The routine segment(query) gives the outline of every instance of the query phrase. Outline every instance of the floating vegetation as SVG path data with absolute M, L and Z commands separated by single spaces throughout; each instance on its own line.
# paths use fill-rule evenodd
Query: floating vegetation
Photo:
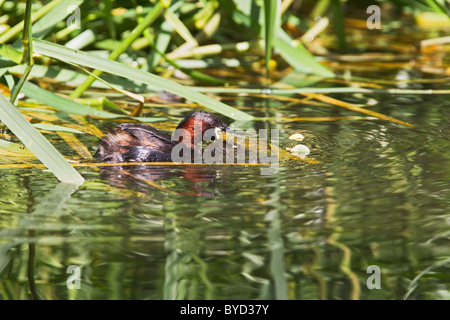
M 300 144 L 290 148 L 286 148 L 287 151 L 296 156 L 303 158 L 309 154 L 310 153 L 310 149 L 306 146 L 302 144 Z
M 304 140 L 304 136 L 302 134 L 298 133 L 294 134 L 293 134 L 288 137 L 288 139 L 298 141 L 302 141 Z

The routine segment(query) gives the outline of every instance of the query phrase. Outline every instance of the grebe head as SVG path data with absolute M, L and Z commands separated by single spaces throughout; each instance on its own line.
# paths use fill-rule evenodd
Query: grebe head
M 186 129 L 193 132 L 194 128 L 194 125 L 202 125 L 202 133 L 209 129 L 214 128 L 219 128 L 224 131 L 228 131 L 228 126 L 215 116 L 205 111 L 195 111 L 188 115 L 182 120 L 177 127 L 177 129 L 181 128 Z
M 194 142 L 194 135 L 201 132 L 201 136 L 199 140 L 201 141 L 203 136 L 208 129 L 214 129 L 215 136 L 216 137 L 212 136 L 212 140 L 217 139 L 221 131 L 229 131 L 228 126 L 215 116 L 207 112 L 203 111 L 195 111 L 182 120 L 179 124 L 176 129 L 183 129 L 187 130 L 191 137 L 190 141 L 192 145 Z M 186 144 L 189 140 L 187 139 L 182 139 Z

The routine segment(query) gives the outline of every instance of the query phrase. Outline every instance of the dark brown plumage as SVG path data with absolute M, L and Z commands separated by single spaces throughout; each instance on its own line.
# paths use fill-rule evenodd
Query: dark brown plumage
M 113 129 L 109 129 L 109 133 L 100 142 L 97 152 L 95 156 L 98 161 L 115 163 L 126 162 L 172 162 L 171 156 L 172 150 L 179 142 L 177 141 L 172 141 L 170 135 L 149 125 L 132 123 L 127 123 L 119 125 Z M 195 111 L 182 120 L 177 127 L 177 129 L 185 129 L 192 139 L 184 137 L 180 138 L 181 142 L 185 144 L 188 148 L 193 148 L 195 124 L 202 126 L 198 129 L 203 134 L 206 130 L 216 128 L 226 131 L 228 128 L 222 121 L 210 113 L 203 111 Z

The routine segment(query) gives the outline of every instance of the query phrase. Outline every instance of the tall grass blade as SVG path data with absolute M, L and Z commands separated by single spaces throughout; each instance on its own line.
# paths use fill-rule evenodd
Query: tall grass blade
M 189 30 L 172 10 L 171 8 L 167 8 L 165 11 L 164 15 L 165 19 L 184 40 L 189 43 L 193 43 L 196 45 L 198 45 L 196 40 L 190 32 Z
M 87 75 L 73 70 L 65 69 L 60 66 L 48 66 L 35 64 L 30 74 L 28 79 L 43 79 L 48 78 L 52 79 L 56 82 L 63 83 L 68 86 L 76 86 L 80 84 L 88 77 Z M 114 76 L 106 75 L 101 77 L 110 84 L 123 89 L 134 90 L 142 90 L 146 88 L 146 86 L 137 84 L 128 79 L 120 78 Z M 22 75 L 25 69 L 25 65 L 16 65 L 6 70 L 10 73 L 17 76 Z M 109 86 L 98 80 L 96 80 L 91 87 L 102 89 L 109 89 Z
M 334 73 L 324 66 L 317 62 L 314 56 L 304 47 L 302 43 L 298 42 L 293 42 L 290 36 L 281 29 L 279 29 L 278 36 L 274 38 L 274 44 L 277 50 L 280 54 L 295 70 L 308 74 L 314 74 L 319 76 L 328 77 L 334 77 Z
M 0 44 L 0 56 L 3 58 L 5 58 L 17 64 L 19 64 L 22 62 L 23 56 L 22 52 L 21 52 L 13 47 L 12 47 L 8 45 Z
M 273 41 L 274 35 L 277 35 L 279 18 L 280 13 L 279 9 L 280 1 L 278 0 L 264 0 L 264 24 L 265 46 L 265 64 L 267 77 L 269 75 L 270 63 L 271 56 L 273 45 Z
M 219 101 L 197 92 L 192 89 L 166 79 L 144 71 L 136 69 L 118 62 L 107 59 L 103 59 L 84 52 L 72 50 L 56 44 L 41 40 L 36 39 L 34 42 L 34 48 L 36 52 L 59 60 L 78 64 L 120 76 L 126 78 L 130 78 L 134 80 L 145 84 L 156 91 L 165 90 L 205 106 L 217 112 L 225 115 L 235 120 L 251 120 L 253 117 L 239 110 L 233 108 Z
M 276 33 L 273 37 L 273 48 L 277 50 L 280 55 L 295 69 L 302 72 L 314 74 L 319 76 L 330 77 L 334 77 L 334 73 L 329 70 L 318 62 L 314 57 L 300 42 L 296 42 L 294 47 L 292 44 L 293 40 L 282 28 L 278 28 Z M 261 17 L 257 17 L 258 10 L 255 9 L 255 2 L 250 0 L 234 0 L 235 4 L 242 12 L 236 10 L 233 12 L 236 22 L 243 24 L 248 27 L 253 28 L 256 32 L 260 32 L 259 28 L 263 21 Z
M 450 10 L 442 3 L 436 0 L 425 0 L 426 4 L 436 12 L 443 13 L 450 17 Z M 444 2 L 443 0 L 442 2 Z M 447 2 L 448 4 L 448 1 Z
M 24 23 L 24 29 L 22 37 L 22 43 L 24 48 L 24 52 L 23 59 L 26 64 L 24 73 L 18 83 L 14 88 L 11 93 L 10 99 L 11 103 L 16 104 L 16 100 L 21 88 L 26 80 L 32 69 L 34 63 L 32 55 L 33 51 L 32 46 L 32 41 L 31 18 L 31 13 L 32 5 L 31 0 L 27 0 L 26 7 Z
M 151 46 L 153 47 L 154 51 L 168 63 L 179 70 L 193 78 L 201 81 L 205 81 L 214 83 L 219 84 L 226 84 L 227 82 L 221 79 L 207 75 L 198 71 L 189 69 L 190 68 L 185 68 L 177 63 L 177 62 L 167 57 L 167 55 L 163 52 L 159 50 L 151 38 L 147 35 L 148 40 Z
M 0 35 L 0 43 L 5 43 L 9 41 L 11 39 L 15 37 L 23 30 L 24 26 L 24 21 L 21 21 L 13 27 L 4 33 Z M 33 13 L 31 18 L 33 22 L 36 21 L 46 14 L 50 11 L 61 2 L 63 1 L 61 0 L 54 0 L 42 7 L 34 13 Z
M 165 118 L 154 118 L 132 117 L 124 115 L 120 115 L 92 108 L 53 93 L 43 89 L 29 82 L 25 82 L 22 92 L 29 97 L 37 100 L 45 104 L 62 111 L 71 114 L 86 115 L 110 119 L 119 118 L 131 118 L 139 121 L 146 122 L 154 122 L 168 120 Z
M 36 123 L 32 125 L 34 126 L 34 127 L 39 129 L 51 131 L 65 132 L 76 133 L 82 134 L 83 132 L 79 130 L 63 126 L 56 125 L 45 123 Z
M 145 17 L 130 33 L 110 55 L 108 59 L 115 60 L 130 46 L 137 38 L 147 27 L 153 23 L 163 10 L 163 4 L 159 1 L 153 8 Z M 87 88 L 96 80 L 94 76 L 89 76 L 76 90 L 71 93 L 70 98 L 74 99 L 80 97 Z M 100 70 L 96 70 L 92 73 L 99 77 L 103 71 Z
M 24 144 L 61 182 L 81 185 L 83 183 L 84 179 L 64 158 L 43 135 L 28 122 L 22 115 L 4 96 L 0 94 L 0 118 L 5 124 Z
M 344 21 L 344 16 L 342 10 L 342 5 L 340 0 L 331 0 L 331 12 L 332 10 L 334 28 L 338 41 L 338 46 L 341 51 L 346 51 L 347 49 L 346 37 Z
M 71 12 L 67 9 L 78 7 L 85 1 L 83 0 L 65 0 L 60 3 L 47 13 L 35 23 L 33 25 L 33 37 L 42 39 L 46 35 L 52 30 L 55 25 L 66 18 Z
M 69 41 L 65 44 L 66 47 L 79 50 L 84 48 L 93 43 L 96 41 L 96 37 L 93 31 L 91 30 L 86 30 L 74 38 Z
M 165 53 L 168 46 L 171 40 L 171 33 L 173 30 L 172 26 L 166 21 L 165 21 L 161 24 L 159 32 L 154 42 L 155 42 L 155 48 L 156 48 L 161 52 Z M 162 57 L 155 51 L 152 51 L 148 60 L 149 60 L 149 71 L 152 71 L 160 62 Z

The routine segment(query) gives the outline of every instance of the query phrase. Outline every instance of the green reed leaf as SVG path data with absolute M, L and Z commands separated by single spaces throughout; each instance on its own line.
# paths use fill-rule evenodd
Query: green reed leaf
M 264 0 L 264 26 L 265 48 L 265 64 L 267 76 L 269 74 L 270 62 L 273 45 L 274 36 L 277 35 L 278 27 L 278 22 L 280 21 L 279 0 Z
M 54 108 L 70 114 L 86 115 L 110 119 L 119 118 L 128 118 L 144 122 L 155 122 L 168 120 L 165 118 L 159 118 L 133 117 L 121 114 L 121 115 L 116 114 L 92 108 L 79 103 L 43 89 L 29 82 L 25 82 L 23 87 L 22 92 L 29 97 L 41 102 Z
M 73 63 L 97 69 L 126 78 L 130 78 L 134 80 L 145 84 L 156 91 L 165 90 L 205 106 L 217 112 L 236 120 L 250 120 L 254 117 L 207 96 L 197 92 L 190 88 L 181 85 L 177 83 L 155 75 L 123 64 L 112 60 L 99 58 L 82 51 L 72 50 L 56 44 L 41 40 L 36 39 L 34 42 L 34 48 L 36 52 L 59 60 Z
M 4 96 L 0 94 L 0 118 L 5 124 L 24 144 L 28 148 L 61 182 L 77 184 L 81 185 L 84 181 L 83 177 L 79 174 L 41 133 L 29 123 L 17 109 Z
M 56 125 L 50 124 L 41 123 L 40 123 L 33 124 L 34 127 L 39 129 L 51 131 L 55 131 L 66 132 L 83 134 L 83 132 L 79 130 L 63 126 Z

